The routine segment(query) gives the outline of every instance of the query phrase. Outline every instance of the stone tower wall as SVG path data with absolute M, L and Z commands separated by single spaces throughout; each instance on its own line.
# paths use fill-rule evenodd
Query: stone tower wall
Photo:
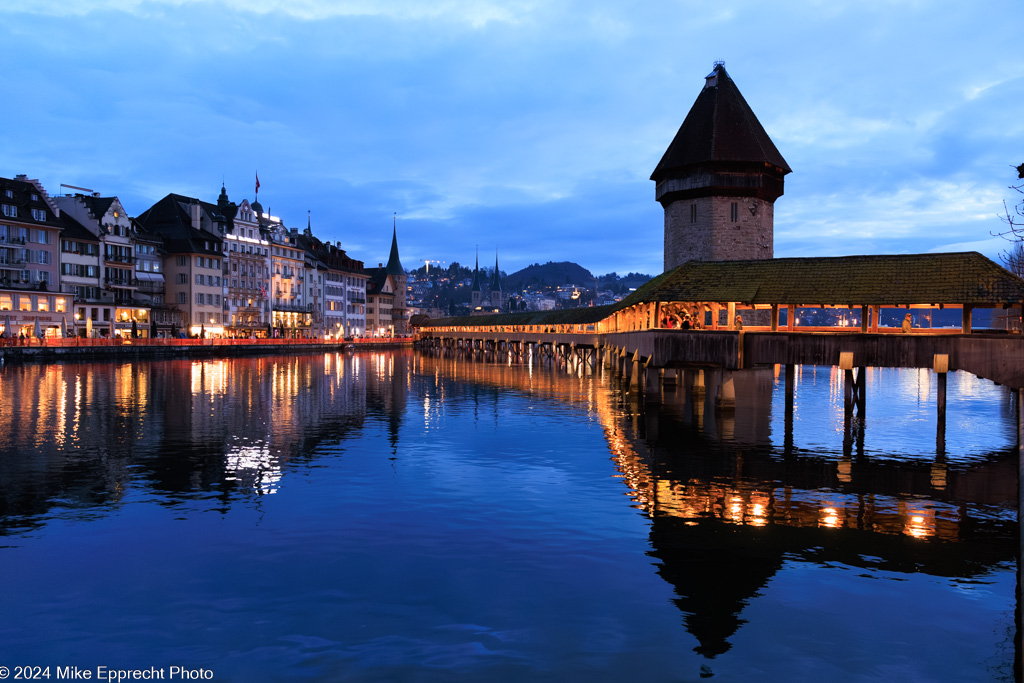
M 689 260 L 741 260 L 773 258 L 773 227 L 774 207 L 772 202 L 752 197 L 733 197 L 714 196 L 674 201 L 665 207 L 664 270 L 669 270 Z M 732 203 L 737 204 L 736 221 L 732 219 Z M 696 205 L 696 220 L 692 220 L 691 206 Z

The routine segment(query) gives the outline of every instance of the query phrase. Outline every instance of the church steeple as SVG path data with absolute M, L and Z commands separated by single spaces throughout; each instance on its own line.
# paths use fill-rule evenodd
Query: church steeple
M 491 289 L 492 293 L 496 292 L 501 293 L 501 287 L 498 263 L 497 251 L 496 250 L 495 267 L 494 272 L 492 278 L 491 285 Z
M 389 260 L 386 267 L 387 273 L 396 276 L 405 276 L 405 271 L 400 262 L 397 241 L 397 227 L 395 223 L 393 227 L 393 236 Z
M 476 260 L 475 264 L 474 273 L 474 277 L 471 289 L 471 292 L 479 292 L 482 290 L 479 267 L 479 255 L 477 250 Z

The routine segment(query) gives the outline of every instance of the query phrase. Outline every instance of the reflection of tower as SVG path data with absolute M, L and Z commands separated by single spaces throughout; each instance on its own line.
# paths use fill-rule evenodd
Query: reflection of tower
M 725 70 L 724 63 L 718 62 L 651 177 L 656 183 L 656 199 L 663 205 L 665 218 L 664 267 L 666 271 L 690 260 L 764 259 L 773 257 L 773 223 L 774 201 L 783 194 L 783 179 L 791 170 Z
M 724 523 L 717 520 L 702 520 L 694 524 L 691 520 L 657 515 L 652 521 L 650 540 L 653 550 L 648 554 L 661 560 L 658 574 L 673 586 L 678 597 L 674 602 L 684 614 L 685 627 L 699 642 L 696 652 L 707 657 L 714 657 L 731 649 L 728 640 L 745 621 L 738 616 L 746 605 L 782 566 L 782 552 L 764 538 L 768 530 Z

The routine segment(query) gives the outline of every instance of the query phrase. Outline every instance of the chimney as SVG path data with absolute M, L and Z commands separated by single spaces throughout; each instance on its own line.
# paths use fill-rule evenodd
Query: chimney
M 190 203 L 190 211 L 192 227 L 197 230 L 201 229 L 200 212 L 200 205 L 196 202 Z

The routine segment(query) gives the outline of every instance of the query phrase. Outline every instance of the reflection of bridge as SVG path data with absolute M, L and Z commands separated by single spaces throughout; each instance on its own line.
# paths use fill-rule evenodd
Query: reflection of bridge
M 868 457 L 861 451 L 825 453 L 773 448 L 770 431 L 772 372 L 750 370 L 751 384 L 737 401 L 735 411 L 716 412 L 709 394 L 702 395 L 688 383 L 696 373 L 685 370 L 655 405 L 642 400 L 636 392 L 613 392 L 585 374 L 604 374 L 614 385 L 618 379 L 610 369 L 581 363 L 570 375 L 513 363 L 501 352 L 495 361 L 492 344 L 487 352 L 455 358 L 441 350 L 419 356 L 414 369 L 422 374 L 493 386 L 496 391 L 521 392 L 535 398 L 574 403 L 596 414 L 621 477 L 632 493 L 633 505 L 650 519 L 650 555 L 658 560 L 658 574 L 673 587 L 687 630 L 699 641 L 695 651 L 711 658 L 728 650 L 748 605 L 788 561 L 836 562 L 870 571 L 921 572 L 940 577 L 977 577 L 1016 557 L 1016 525 L 1010 515 L 1017 495 L 1016 464 L 1011 451 L 995 452 L 968 462 L 949 462 L 944 458 L 911 461 Z

